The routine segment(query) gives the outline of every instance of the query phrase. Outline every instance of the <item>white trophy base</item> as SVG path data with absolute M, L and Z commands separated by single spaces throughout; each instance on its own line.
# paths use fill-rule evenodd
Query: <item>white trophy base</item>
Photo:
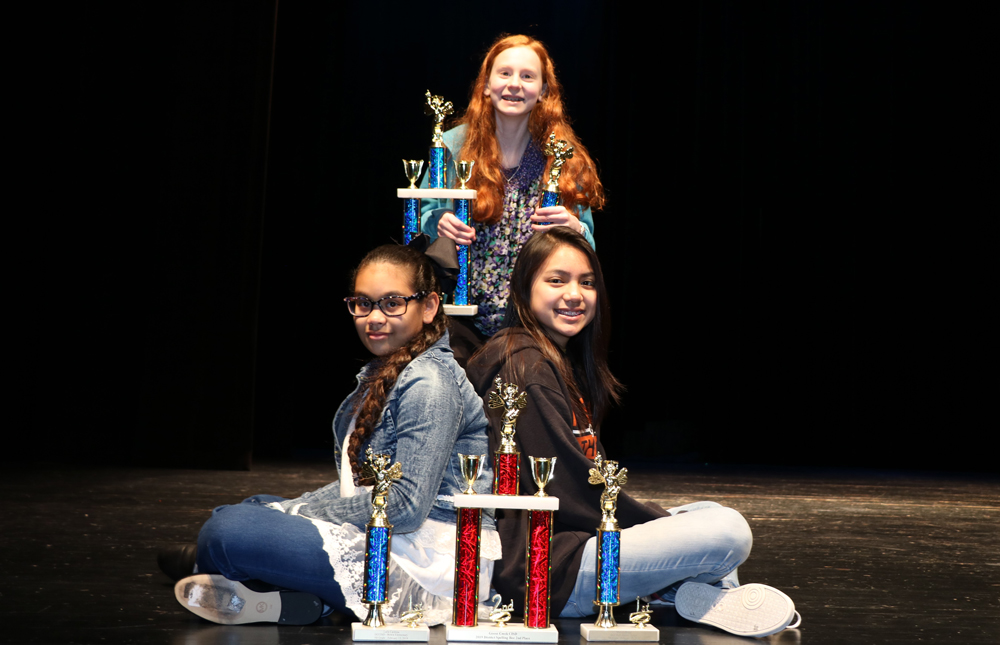
M 352 641 L 395 641 L 428 642 L 430 633 L 429 628 L 426 624 L 418 624 L 412 628 L 402 624 L 397 624 L 380 627 L 368 627 L 359 622 L 354 622 L 352 626 Z
M 460 494 L 451 496 L 442 496 L 442 498 L 453 502 L 456 508 L 482 508 L 505 509 L 550 510 L 559 510 L 559 498 L 549 495 L 542 497 L 531 495 L 498 495 L 476 494 L 472 495 Z
M 478 305 L 462 305 L 446 304 L 443 305 L 445 314 L 451 316 L 475 316 L 478 312 Z
M 557 643 L 559 634 L 554 625 L 543 629 L 526 627 L 521 623 L 508 623 L 503 627 L 492 625 L 482 625 L 471 627 L 448 625 L 446 629 L 446 640 L 461 642 L 514 642 L 537 643 Z
M 397 198 L 437 199 L 475 199 L 478 191 L 471 189 L 434 189 L 430 188 L 424 189 L 416 188 L 412 189 L 408 188 L 397 189 Z
M 647 625 L 641 629 L 631 624 L 618 626 L 613 628 L 600 628 L 593 624 L 583 623 L 580 627 L 581 636 L 588 641 L 624 641 L 647 642 L 655 642 L 659 640 L 659 629 Z

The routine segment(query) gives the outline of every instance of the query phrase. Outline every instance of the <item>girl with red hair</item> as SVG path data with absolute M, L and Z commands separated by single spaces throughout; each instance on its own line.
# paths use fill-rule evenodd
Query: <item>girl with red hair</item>
M 422 229 L 433 237 L 444 236 L 470 248 L 472 271 L 471 303 L 479 305 L 479 312 L 466 338 L 473 349 L 501 328 L 507 304 L 510 277 L 520 248 L 535 232 L 554 225 L 567 226 L 594 245 L 592 210 L 604 206 L 604 191 L 592 159 L 571 128 L 563 106 L 561 86 L 555 75 L 554 65 L 543 43 L 527 35 L 502 36 L 489 49 L 472 89 L 469 105 L 455 127 L 444 134 L 444 141 L 448 149 L 449 179 L 454 186 L 454 162 L 460 160 L 476 162 L 468 187 L 479 191 L 473 204 L 471 225 L 462 224 L 454 215 L 450 203 L 425 199 L 422 216 Z M 545 157 L 541 150 L 551 134 L 575 147 L 573 157 L 564 163 L 559 180 L 561 205 L 543 208 L 539 205 L 553 159 Z

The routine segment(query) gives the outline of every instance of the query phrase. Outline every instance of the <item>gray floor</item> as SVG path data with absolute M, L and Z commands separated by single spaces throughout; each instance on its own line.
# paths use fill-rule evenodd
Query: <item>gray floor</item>
M 765 639 L 782 643 L 998 643 L 1000 633 L 1000 479 L 984 477 L 861 472 L 795 471 L 714 467 L 650 470 L 632 467 L 628 493 L 669 506 L 708 498 L 738 509 L 746 516 L 756 536 L 752 556 L 740 570 L 740 580 L 777 586 L 791 596 L 803 617 L 802 627 Z M 225 643 L 296 644 L 348 642 L 350 627 L 328 619 L 308 627 L 217 626 L 196 618 L 173 601 L 172 584 L 156 567 L 156 552 L 166 544 L 193 541 L 210 508 L 260 492 L 292 496 L 329 482 L 334 471 L 331 463 L 260 464 L 251 472 L 191 471 L 141 469 L 75 470 L 55 466 L 5 470 L 0 481 L 0 513 L 4 519 L 0 543 L 0 614 L 5 618 L 0 643 Z M 688 623 L 667 608 L 654 614 L 664 643 L 736 643 L 748 641 Z M 558 620 L 561 642 L 580 643 L 578 621 Z M 444 641 L 443 628 L 432 629 L 431 642 Z

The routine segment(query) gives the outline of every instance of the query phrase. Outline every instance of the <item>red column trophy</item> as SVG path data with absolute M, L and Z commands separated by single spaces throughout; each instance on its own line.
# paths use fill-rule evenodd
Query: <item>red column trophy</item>
M 393 481 L 402 477 L 402 468 L 399 462 L 392 464 L 390 456 L 385 454 L 374 454 L 370 446 L 365 453 L 367 458 L 362 469 L 362 478 L 374 480 L 372 495 L 372 516 L 366 527 L 366 545 L 362 601 L 368 608 L 368 614 L 362 623 L 352 623 L 352 640 L 357 641 L 409 641 L 428 642 L 429 630 L 426 625 L 417 626 L 411 606 L 410 617 L 405 628 L 387 625 L 382 614 L 382 607 L 388 600 L 387 589 L 392 526 L 385 512 L 387 496 Z
M 549 623 L 550 549 L 553 511 L 558 510 L 558 499 L 543 492 L 552 475 L 556 458 L 531 458 L 532 476 L 540 490 L 533 496 L 518 495 L 518 452 L 514 443 L 514 427 L 518 414 L 526 405 L 526 393 L 519 393 L 516 384 L 505 384 L 497 377 L 495 391 L 490 392 L 490 408 L 503 408 L 503 441 L 494 458 L 495 467 L 503 473 L 494 480 L 494 495 L 471 495 L 471 483 L 465 494 L 454 496 L 454 503 L 459 512 L 458 542 L 456 549 L 455 613 L 452 624 L 446 628 L 447 641 L 557 643 L 558 631 Z M 529 511 L 528 546 L 526 566 L 525 623 L 509 623 L 514 601 L 503 606 L 500 595 L 493 596 L 494 606 L 490 614 L 491 625 L 480 625 L 469 608 L 471 602 L 478 605 L 478 594 L 473 601 L 472 589 L 478 589 L 478 567 L 469 566 L 463 554 L 474 554 L 478 565 L 478 521 L 475 535 L 462 529 L 463 516 L 468 512 L 482 508 L 525 510 Z M 464 461 L 468 457 L 460 455 L 463 460 L 463 476 L 466 471 Z M 460 589 L 465 590 L 463 597 L 459 597 Z
M 594 468 L 590 468 L 588 483 L 593 484 L 603 484 L 605 488 L 601 496 L 602 519 L 597 529 L 597 575 L 595 604 L 598 608 L 598 615 L 594 624 L 581 624 L 581 634 L 587 641 L 658 641 L 659 631 L 654 627 L 648 626 L 649 616 L 648 606 L 642 609 L 637 598 L 637 611 L 630 615 L 631 626 L 618 626 L 612 612 L 613 608 L 619 604 L 620 561 L 621 532 L 616 518 L 617 496 L 627 481 L 627 468 L 618 469 L 618 463 L 614 461 L 605 461 L 598 452 L 594 462 Z
M 426 96 L 425 112 L 434 118 L 434 127 L 427 171 L 427 188 L 415 188 L 420 172 L 418 161 L 403 161 L 410 187 L 397 190 L 397 197 L 404 199 L 404 215 L 403 232 L 404 242 L 409 242 L 420 230 L 420 199 L 437 199 L 454 200 L 453 210 L 459 219 L 467 218 L 471 212 L 471 200 L 476 199 L 476 191 L 463 186 L 470 176 L 473 165 L 469 162 L 456 161 L 455 167 L 458 178 L 462 183 L 462 188 L 448 188 L 448 156 L 443 137 L 443 124 L 445 117 L 453 112 L 453 105 L 438 95 L 432 95 L 428 89 Z M 470 278 L 468 255 L 468 247 L 462 246 L 459 252 L 460 266 L 459 284 L 453 293 L 446 294 L 445 313 L 452 316 L 475 316 L 478 312 L 478 305 L 469 304 Z

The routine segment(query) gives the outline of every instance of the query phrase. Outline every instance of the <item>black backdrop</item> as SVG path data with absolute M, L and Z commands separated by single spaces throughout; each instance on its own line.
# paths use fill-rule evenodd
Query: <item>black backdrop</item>
M 273 2 L 157 3 L 69 10 L 32 17 L 25 95 L 36 154 L 44 158 L 32 213 L 19 233 L 28 361 L 24 406 L 32 459 L 239 468 L 258 458 L 329 454 L 331 419 L 364 356 L 341 303 L 350 270 L 366 249 L 399 237 L 401 158 L 425 158 L 431 126 L 421 107 L 426 88 L 463 106 L 485 48 L 500 32 L 534 34 L 550 47 L 577 132 L 598 161 L 610 200 L 596 219 L 597 249 L 608 276 L 614 312 L 613 370 L 629 387 L 624 403 L 605 422 L 605 441 L 613 455 L 670 462 L 753 463 L 991 470 L 985 446 L 996 431 L 998 146 L 994 22 L 986 3 L 882 2 L 663 2 L 653 14 L 629 3 L 539 1 L 428 6 L 409 3 L 277 3 Z

